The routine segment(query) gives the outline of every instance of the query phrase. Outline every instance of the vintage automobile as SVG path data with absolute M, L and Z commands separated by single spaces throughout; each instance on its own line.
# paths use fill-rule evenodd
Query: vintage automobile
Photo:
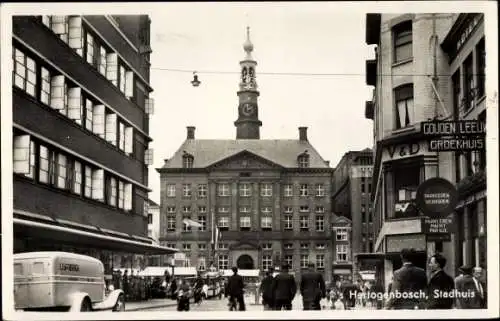
M 64 252 L 42 252 L 30 252 L 14 254 L 14 297 L 16 310 L 33 311 L 68 311 L 73 312 L 100 311 L 104 310 L 125 311 L 125 295 L 121 289 L 113 290 L 106 295 L 107 291 L 104 278 L 104 266 L 101 261 L 89 256 Z

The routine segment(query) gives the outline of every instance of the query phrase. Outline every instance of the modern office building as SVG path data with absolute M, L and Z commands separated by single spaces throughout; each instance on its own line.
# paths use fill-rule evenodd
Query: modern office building
M 325 279 L 331 280 L 333 246 L 331 229 L 332 217 L 330 203 L 332 169 L 307 139 L 307 127 L 299 127 L 298 139 L 260 139 L 260 127 L 256 70 L 257 63 L 252 57 L 253 46 L 248 35 L 244 47 L 247 56 L 241 62 L 241 79 L 238 93 L 238 118 L 235 122 L 237 139 L 196 139 L 194 127 L 187 127 L 187 138 L 171 158 L 165 160 L 165 165 L 157 170 L 161 177 L 161 243 L 171 247 L 175 247 L 184 252 L 192 265 L 204 271 L 212 262 L 220 269 L 227 269 L 237 265 L 240 269 L 267 269 L 286 261 L 298 277 L 309 261 L 313 262 L 320 271 L 324 271 Z M 212 231 L 216 225 L 221 233 L 216 250 L 211 250 Z M 190 219 L 202 224 L 201 228 L 192 227 L 183 223 L 183 219 Z
M 60 250 L 90 255 L 101 259 L 105 266 L 105 271 L 108 275 L 113 268 L 134 267 L 144 264 L 144 253 L 171 253 L 175 250 L 153 245 L 147 234 L 148 167 L 151 163 L 150 138 L 148 124 L 153 105 L 150 95 L 152 89 L 149 82 L 150 62 L 150 18 L 145 15 L 125 16 L 13 16 L 12 57 L 13 122 L 13 186 L 14 252 L 49 250 Z

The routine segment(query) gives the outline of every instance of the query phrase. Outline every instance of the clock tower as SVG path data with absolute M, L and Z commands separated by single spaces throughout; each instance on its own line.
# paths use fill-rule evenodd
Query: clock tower
M 247 38 L 243 46 L 246 53 L 245 59 L 240 62 L 241 70 L 241 76 L 239 86 L 239 90 L 237 94 L 239 98 L 238 113 L 238 118 L 234 123 L 237 130 L 236 139 L 260 139 L 260 126 L 262 126 L 262 122 L 258 119 L 258 106 L 257 101 L 259 94 L 257 89 L 256 76 L 255 72 L 257 63 L 252 57 L 253 45 L 250 40 L 250 36 L 249 27 L 247 27 Z

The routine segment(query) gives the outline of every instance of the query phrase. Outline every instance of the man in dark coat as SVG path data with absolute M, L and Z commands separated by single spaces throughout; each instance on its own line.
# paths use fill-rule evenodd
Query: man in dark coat
M 429 258 L 429 266 L 431 273 L 428 286 L 428 294 L 427 309 L 451 309 L 453 305 L 453 299 L 451 293 L 453 293 L 454 287 L 454 279 L 443 271 L 447 261 L 446 258 L 439 254 L 435 254 Z
M 473 279 L 476 285 L 476 288 L 480 296 L 481 302 L 480 301 L 481 308 L 487 309 L 487 290 L 486 292 L 487 287 L 486 282 L 484 278 L 484 273 L 482 268 L 480 267 L 474 267 L 473 270 Z
M 239 307 L 239 311 L 246 311 L 243 293 L 244 286 L 244 282 L 243 277 L 237 274 L 238 270 L 236 267 L 232 267 L 233 275 L 229 277 L 228 282 L 226 286 L 225 297 L 229 296 L 230 302 L 233 302 L 233 300 L 237 300 Z
M 463 266 L 459 268 L 463 273 L 462 277 L 456 279 L 455 283 L 455 287 L 457 291 L 456 303 L 456 307 L 460 309 L 479 309 L 483 308 L 483 304 L 480 292 L 472 275 L 472 267 L 468 266 Z
M 264 307 L 264 310 L 273 310 L 274 306 L 273 299 L 273 292 L 272 294 L 273 287 L 273 283 L 274 279 L 273 274 L 273 270 L 271 267 L 266 273 L 266 275 L 261 282 L 259 291 L 262 295 L 262 303 Z
M 415 249 L 403 249 L 401 252 L 402 267 L 393 273 L 393 280 L 391 290 L 387 304 L 387 309 L 413 309 L 422 308 L 427 296 L 427 278 L 425 270 L 414 265 L 413 262 L 415 260 L 416 254 Z
M 289 267 L 285 263 L 281 268 L 281 270 L 279 274 L 275 276 L 272 285 L 272 290 L 274 306 L 274 310 L 292 310 L 292 302 L 295 296 L 297 289 L 297 287 L 294 276 L 288 273 Z
M 302 274 L 300 286 L 300 290 L 302 297 L 304 310 L 321 310 L 320 302 L 326 295 L 326 289 L 324 279 L 321 273 L 317 272 L 314 267 L 314 263 L 308 263 L 308 271 Z

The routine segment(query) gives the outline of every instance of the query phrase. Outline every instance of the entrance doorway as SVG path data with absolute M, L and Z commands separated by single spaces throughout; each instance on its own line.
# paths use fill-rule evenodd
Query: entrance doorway
M 254 269 L 254 262 L 251 256 L 246 254 L 242 255 L 237 259 L 237 268 L 240 269 Z

